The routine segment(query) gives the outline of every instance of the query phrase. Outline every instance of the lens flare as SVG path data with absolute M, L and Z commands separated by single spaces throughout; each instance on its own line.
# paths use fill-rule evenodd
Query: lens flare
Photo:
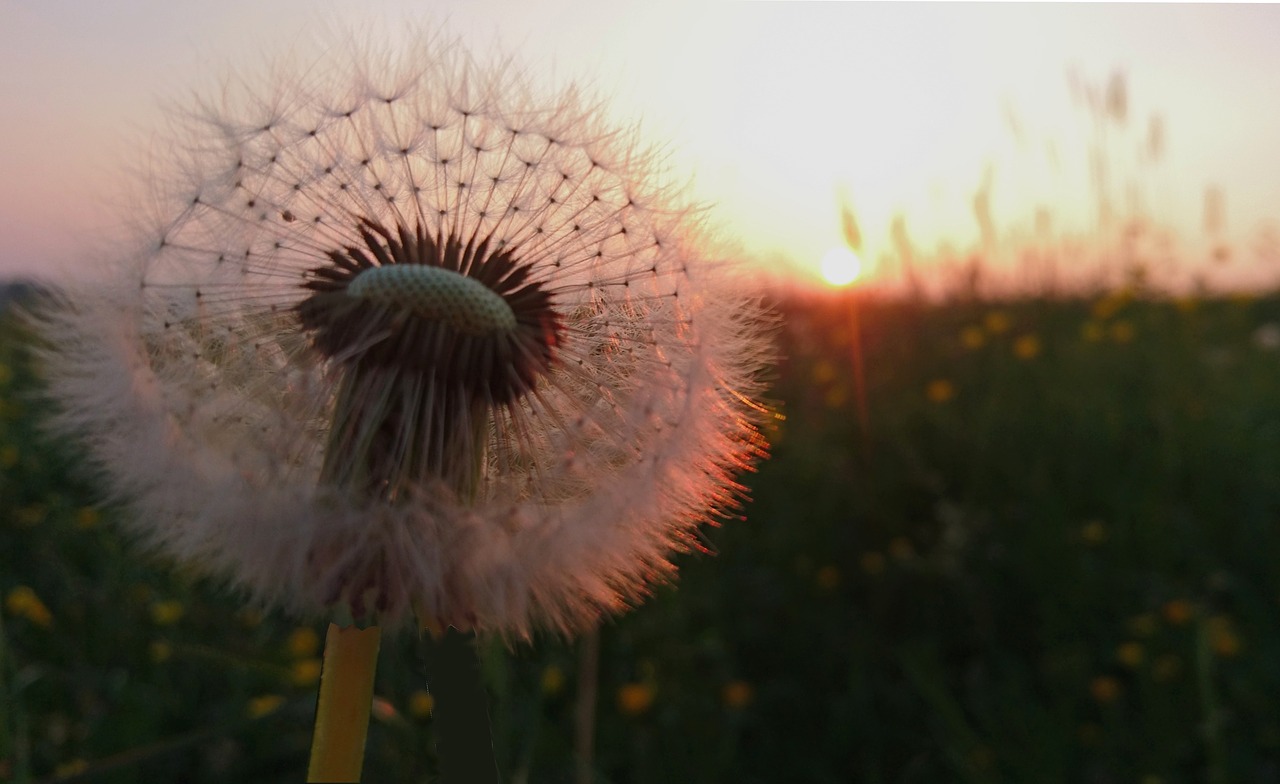
M 858 278 L 862 272 L 862 263 L 860 258 L 850 249 L 846 247 L 836 247 L 828 251 L 823 257 L 820 263 L 820 271 L 823 278 L 831 285 L 840 286 L 848 285 Z

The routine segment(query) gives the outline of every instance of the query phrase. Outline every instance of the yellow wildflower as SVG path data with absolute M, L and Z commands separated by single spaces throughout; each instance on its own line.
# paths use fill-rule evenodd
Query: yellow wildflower
M 1089 691 L 1094 700 L 1101 704 L 1108 704 L 1114 702 L 1120 695 L 1122 687 L 1120 683 L 1116 678 L 1109 676 L 1097 676 L 1090 681 Z
M 48 508 L 45 504 L 35 503 L 17 509 L 15 516 L 17 524 L 22 527 L 33 527 L 44 522 L 48 514 Z
M 296 628 L 289 634 L 286 644 L 289 655 L 295 658 L 313 657 L 319 649 L 320 643 L 319 635 L 314 628 L 301 626 Z
M 45 628 L 51 626 L 53 618 L 52 614 L 33 589 L 24 585 L 19 585 L 9 591 L 5 599 L 5 606 L 11 615 L 25 618 L 35 625 Z
M 99 521 L 100 517 L 98 510 L 94 507 L 90 506 L 84 506 L 77 510 L 75 516 L 75 528 L 82 530 L 88 530 L 96 527 Z
M 1130 641 L 1122 644 L 1116 649 L 1116 657 L 1119 662 L 1130 669 L 1136 668 L 1143 662 L 1145 655 L 1144 647 L 1139 643 Z
M 1018 359 L 1027 360 L 1033 359 L 1041 353 L 1042 347 L 1040 339 L 1035 334 L 1026 334 L 1017 338 L 1013 346 L 1013 352 Z
M 926 390 L 926 396 L 932 402 L 938 404 L 946 403 L 955 397 L 956 391 L 954 384 L 950 381 L 945 379 L 936 379 L 928 383 Z
M 1112 324 L 1110 331 L 1111 337 L 1114 342 L 1123 344 L 1131 342 L 1134 337 L 1135 330 L 1131 322 L 1124 320 L 1120 320 Z
M 292 664 L 290 671 L 290 681 L 299 686 L 308 686 L 318 683 L 321 675 L 321 661 L 318 657 L 300 659 Z
M 631 716 L 638 716 L 648 711 L 654 702 L 655 690 L 651 685 L 643 683 L 628 683 L 619 688 L 617 695 L 617 703 L 620 710 L 623 714 Z
M 285 700 L 283 696 L 279 695 L 269 694 L 250 699 L 247 708 L 247 715 L 251 718 L 256 719 L 261 718 L 274 712 L 282 706 Z
M 152 662 L 157 663 L 162 663 L 169 660 L 172 656 L 173 651 L 172 646 L 167 640 L 153 640 L 149 645 L 149 655 Z
M 543 671 L 541 678 L 541 689 L 543 694 L 547 696 L 555 696 L 562 692 L 565 684 L 565 676 L 562 670 L 558 667 L 554 665 L 549 665 Z
M 1108 539 L 1108 533 L 1104 523 L 1099 520 L 1091 520 L 1084 524 L 1081 530 L 1081 536 L 1086 545 L 1095 546 L 1103 544 Z
M 156 625 L 163 626 L 171 625 L 178 622 L 185 613 L 185 609 L 179 600 L 161 600 L 150 604 L 150 615 L 152 620 Z
M 432 695 L 426 689 L 420 689 L 415 691 L 409 696 L 408 712 L 416 718 L 423 719 L 431 718 L 434 702 Z
M 0 362 L 0 386 L 5 386 L 12 380 L 13 374 L 11 368 L 6 364 Z
M 1011 327 L 1012 322 L 1008 314 L 1003 311 L 996 310 L 988 313 L 984 318 L 984 326 L 989 333 L 993 335 L 1001 334 L 1007 331 Z
M 831 361 L 824 359 L 820 359 L 815 364 L 813 368 L 813 380 L 819 384 L 824 384 L 833 380 L 836 374 L 835 367 Z
M 750 704 L 754 697 L 754 689 L 750 684 L 740 680 L 734 680 L 724 685 L 721 694 L 722 700 L 725 706 L 734 710 L 740 710 Z
M 1165 603 L 1162 609 L 1162 613 L 1167 623 L 1173 626 L 1181 626 L 1188 622 L 1194 615 L 1194 607 L 1187 600 L 1176 599 Z
M 1236 633 L 1231 619 L 1225 616 L 1214 616 L 1208 620 L 1208 628 L 1211 648 L 1218 655 L 1225 658 L 1230 658 L 1235 656 L 1239 653 L 1242 646 L 1240 638 Z
M 12 468 L 17 465 L 20 457 L 20 453 L 17 446 L 9 444 L 0 448 L 0 469 L 7 469 Z
M 963 329 L 960 335 L 960 340 L 963 347 L 969 350 L 975 350 L 982 347 L 985 344 L 986 336 L 984 332 L 980 327 L 974 326 L 968 326 Z
M 1105 337 L 1105 331 L 1102 324 L 1091 320 L 1084 323 L 1081 329 L 1081 336 L 1085 341 L 1094 343 L 1099 342 Z
M 75 758 L 57 765 L 54 770 L 54 778 L 72 777 L 82 773 L 88 770 L 89 766 L 88 762 L 81 758 Z

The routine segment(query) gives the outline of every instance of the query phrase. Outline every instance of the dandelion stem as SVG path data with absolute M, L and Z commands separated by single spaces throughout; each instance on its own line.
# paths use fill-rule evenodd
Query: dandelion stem
M 451 627 L 438 634 L 431 630 L 424 637 L 429 688 L 433 698 L 432 716 L 436 735 L 440 780 L 444 784 L 497 784 L 500 780 L 495 758 L 488 713 L 488 698 L 482 683 L 478 657 L 473 643 L 474 637 Z
M 377 626 L 361 629 L 330 624 L 327 631 L 312 747 L 307 782 L 356 782 L 360 780 L 372 700 L 372 696 L 377 657 L 380 645 L 380 630 Z

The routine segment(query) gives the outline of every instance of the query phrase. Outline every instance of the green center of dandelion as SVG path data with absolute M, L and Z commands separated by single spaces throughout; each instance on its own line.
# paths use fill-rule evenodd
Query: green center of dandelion
M 474 237 L 466 240 L 400 225 L 392 229 L 364 219 L 355 226 L 363 243 L 326 251 L 327 263 L 310 270 L 301 287 L 311 292 L 295 309 L 314 349 L 330 363 L 338 382 L 321 481 L 387 500 L 402 498 L 407 490 L 437 479 L 465 498 L 475 498 L 481 486 L 492 424 L 503 409 L 510 411 L 550 373 L 561 340 L 562 322 L 550 295 L 515 248 Z
M 419 265 L 395 265 L 368 269 L 355 276 L 346 289 L 347 296 L 405 309 L 421 318 L 443 322 L 468 335 L 482 335 L 513 331 L 518 325 L 514 311 L 504 298 L 477 280 L 444 268 Z

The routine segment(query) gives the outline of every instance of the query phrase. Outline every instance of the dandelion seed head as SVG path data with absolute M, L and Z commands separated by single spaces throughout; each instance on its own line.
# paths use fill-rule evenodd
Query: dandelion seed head
M 235 85 L 177 117 L 172 143 L 163 146 L 137 248 L 111 269 L 115 286 L 71 288 L 40 316 L 48 347 L 44 357 L 60 428 L 80 436 L 143 540 L 169 554 L 229 580 L 258 602 L 313 616 L 342 610 L 389 626 L 415 617 L 521 637 L 542 626 L 568 633 L 629 606 L 674 572 L 671 553 L 698 548 L 698 530 L 741 501 L 737 475 L 762 456 L 758 370 L 771 354 L 758 308 L 687 202 L 632 133 L 611 128 L 599 104 L 573 88 L 542 98 L 511 66 L 480 63 L 443 39 L 423 39 L 401 52 L 331 56 L 289 75 Z

